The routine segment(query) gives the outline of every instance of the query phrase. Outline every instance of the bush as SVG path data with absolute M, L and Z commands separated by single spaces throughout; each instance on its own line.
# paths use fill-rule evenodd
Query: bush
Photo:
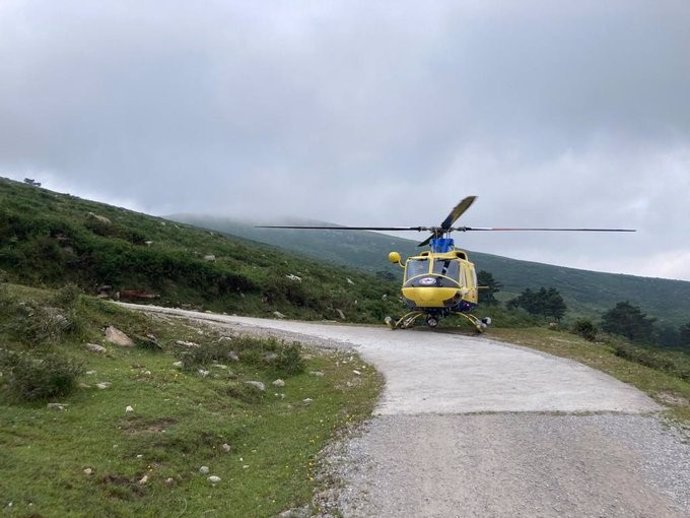
M 0 331 L 4 331 L 15 340 L 31 347 L 57 343 L 66 335 L 73 335 L 82 331 L 83 325 L 82 321 L 78 316 L 76 310 L 72 310 L 66 313 L 57 308 L 40 306 L 27 303 L 15 303 L 7 307 L 6 315 L 11 316 L 7 321 L 0 325 Z
M 3 376 L 6 390 L 16 399 L 24 401 L 43 400 L 68 395 L 76 388 L 77 379 L 83 372 L 82 364 L 71 359 L 54 354 L 49 354 L 39 358 L 35 358 L 23 353 L 0 349 L 0 367 L 3 371 Z
M 588 319 L 578 319 L 574 324 L 572 329 L 572 333 L 580 336 L 584 338 L 589 341 L 595 341 L 597 332 L 596 326 Z
M 72 309 L 76 308 L 82 294 L 82 290 L 76 284 L 70 283 L 57 290 L 53 298 L 53 302 L 55 305 L 64 309 Z
M 282 344 L 278 352 L 278 356 L 271 361 L 267 362 L 278 371 L 286 375 L 293 375 L 298 374 L 304 371 L 304 360 L 301 354 L 301 345 L 296 342 L 289 345 Z

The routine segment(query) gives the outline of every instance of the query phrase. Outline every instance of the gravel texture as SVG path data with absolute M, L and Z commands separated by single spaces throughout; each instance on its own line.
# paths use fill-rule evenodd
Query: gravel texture
M 329 458 L 328 471 L 339 479 L 342 489 L 326 507 L 340 509 L 344 517 L 562 517 L 690 517 L 690 447 L 652 417 L 627 415 L 556 415 L 529 413 L 498 413 L 494 414 L 456 415 L 380 416 L 370 421 L 363 434 L 343 443 Z
M 477 337 L 389 330 L 377 328 L 254 319 L 160 309 L 164 312 L 223 323 L 237 329 L 329 347 L 352 347 L 382 372 L 387 384 L 375 415 L 357 435 L 335 444 L 324 454 L 322 477 L 329 487 L 314 500 L 320 516 L 369 517 L 671 517 L 690 516 L 690 446 L 681 433 L 659 421 L 654 413 L 661 408 L 644 394 L 606 375 L 575 362 Z

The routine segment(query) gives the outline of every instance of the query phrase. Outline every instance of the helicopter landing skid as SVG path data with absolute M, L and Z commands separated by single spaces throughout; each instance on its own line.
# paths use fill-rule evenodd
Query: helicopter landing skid
M 406 329 L 414 326 L 416 320 L 427 313 L 419 311 L 411 311 L 404 315 L 399 319 L 397 321 L 389 316 L 385 318 L 385 322 L 392 330 L 399 329 Z M 451 312 L 450 314 L 461 316 L 469 321 L 472 326 L 480 333 L 483 333 L 491 322 L 491 318 L 485 318 L 481 319 L 471 314 L 456 312 Z M 434 315 L 429 315 L 427 319 L 427 324 L 431 327 L 436 327 L 438 323 L 438 319 Z
M 392 330 L 400 328 L 401 329 L 405 329 L 413 326 L 416 319 L 425 314 L 424 312 L 416 311 L 411 311 L 400 318 L 396 321 L 390 317 L 386 317 L 385 322 Z
M 492 321 L 488 318 L 481 319 L 471 314 L 455 312 L 452 312 L 452 314 L 461 316 L 468 320 L 475 328 L 479 333 L 483 333 L 488 326 Z

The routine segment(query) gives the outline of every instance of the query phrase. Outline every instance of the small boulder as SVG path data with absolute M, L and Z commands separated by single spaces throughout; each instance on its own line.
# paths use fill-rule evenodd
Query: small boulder
M 229 444 L 225 443 L 221 446 L 221 447 L 224 452 L 227 453 L 231 452 L 232 448 Z
M 274 311 L 273 314 L 276 318 L 282 319 L 286 318 L 286 316 L 278 311 Z
M 199 468 L 199 473 L 203 475 L 208 475 L 210 471 L 210 469 L 209 467 L 204 465 Z
M 134 342 L 126 334 L 113 326 L 108 326 L 105 331 L 105 339 L 109 342 L 122 347 L 134 347 Z
M 285 385 L 285 381 L 281 379 L 277 379 L 271 383 L 273 384 L 271 385 L 278 387 L 284 387 Z
M 61 411 L 65 410 L 66 404 L 56 403 L 48 403 L 47 405 L 47 409 Z
M 128 405 L 125 410 L 125 413 L 128 414 L 132 414 L 134 411 L 133 407 L 130 405 Z
M 204 260 L 210 262 L 215 262 L 216 260 L 216 259 L 215 255 L 210 254 L 204 256 Z
M 212 483 L 212 484 L 216 484 L 220 482 L 221 480 L 222 479 L 218 476 L 212 475 L 208 477 L 208 481 Z
M 95 353 L 100 353 L 102 354 L 107 352 L 106 348 L 100 345 L 92 343 L 87 343 L 85 346 L 87 350 L 88 350 Z
M 108 218 L 104 216 L 93 213 L 94 212 L 90 212 L 89 211 L 88 216 L 102 223 L 107 225 L 111 224 L 111 220 Z
M 263 382 L 257 381 L 247 381 L 244 383 L 253 387 L 262 392 L 266 390 L 265 385 Z
M 199 348 L 200 346 L 199 344 L 194 342 L 181 340 L 176 340 L 175 343 L 177 345 L 190 348 Z

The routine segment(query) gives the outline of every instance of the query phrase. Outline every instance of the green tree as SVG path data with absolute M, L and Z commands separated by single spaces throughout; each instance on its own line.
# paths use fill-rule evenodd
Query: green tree
M 658 342 L 661 346 L 671 348 L 677 348 L 680 344 L 680 338 L 679 329 L 673 327 L 669 325 L 665 325 L 659 329 L 657 329 L 656 336 Z
M 618 302 L 615 307 L 609 310 L 602 315 L 602 320 L 601 329 L 607 332 L 624 336 L 630 340 L 636 342 L 651 342 L 654 335 L 654 326 L 655 318 L 647 317 L 640 308 L 626 301 L 624 302 Z
M 686 348 L 690 348 L 690 321 L 679 328 L 679 346 Z
M 597 329 L 595 325 L 588 319 L 578 319 L 573 326 L 573 333 L 578 335 L 584 338 L 589 341 L 595 341 L 596 337 Z
M 541 287 L 537 293 L 528 288 L 523 291 L 520 295 L 507 303 L 507 308 L 515 308 L 519 307 L 531 314 L 547 317 L 552 317 L 559 321 L 564 315 L 567 310 L 567 307 L 559 292 L 554 288 L 549 288 Z
M 480 296 L 480 301 L 482 304 L 493 305 L 497 305 L 499 301 L 495 298 L 495 294 L 498 293 L 503 286 L 503 284 L 495 280 L 493 276 L 490 272 L 484 270 L 480 270 L 477 275 L 478 283 L 481 288 L 479 292 Z
M 558 322 L 562 319 L 567 309 L 565 302 L 559 292 L 554 288 L 550 288 L 546 290 L 542 287 L 539 292 L 539 296 L 543 301 L 544 308 L 542 313 L 546 316 L 553 316 Z

